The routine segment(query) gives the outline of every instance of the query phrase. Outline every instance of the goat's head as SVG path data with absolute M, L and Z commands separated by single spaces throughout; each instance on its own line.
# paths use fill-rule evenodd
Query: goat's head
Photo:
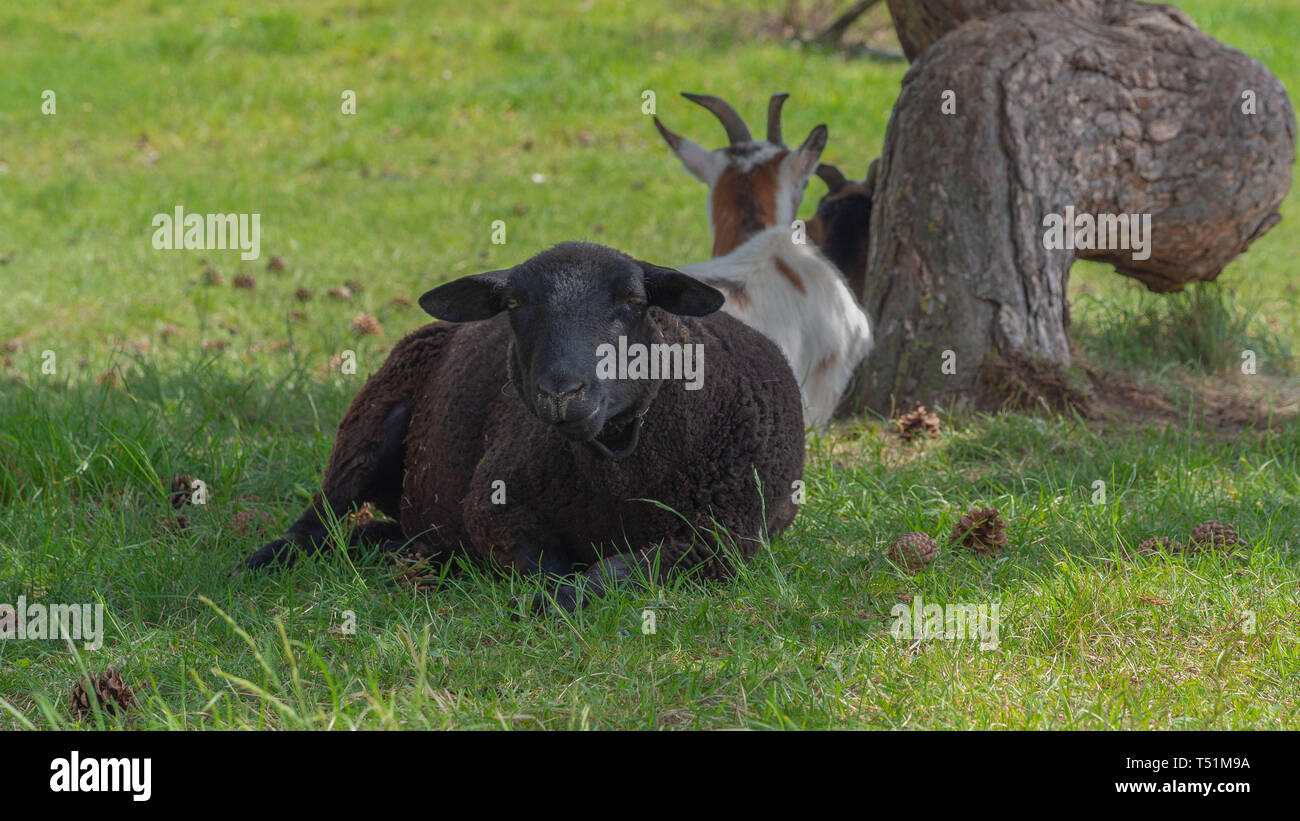
M 662 136 L 690 173 L 710 187 L 709 208 L 714 241 L 712 252 L 713 257 L 725 255 L 759 231 L 779 225 L 789 225 L 794 219 L 810 176 L 816 168 L 827 139 L 826 125 L 817 125 L 800 147 L 792 152 L 783 141 L 781 131 L 781 108 L 788 94 L 773 95 L 769 102 L 766 140 L 754 140 L 744 122 L 733 107 L 718 97 L 683 93 L 686 98 L 708 109 L 723 123 L 729 142 L 729 146 L 711 151 L 667 129 L 656 116 L 655 123 Z
M 455 322 L 484 320 L 507 311 L 512 335 L 509 356 L 509 374 L 523 402 L 537 417 L 570 440 L 589 443 L 605 457 L 634 449 L 640 420 L 658 389 L 659 380 L 610 378 L 597 367 L 609 357 L 609 350 L 628 351 L 634 343 L 681 342 L 661 338 L 666 318 L 652 308 L 682 316 L 704 316 L 721 308 L 724 294 L 680 272 L 639 261 L 613 249 L 594 244 L 573 242 L 557 245 L 512 268 L 460 278 L 423 294 L 419 305 L 435 318 Z
M 879 160 L 871 164 L 864 182 L 849 181 L 835 166 L 819 164 L 816 174 L 828 185 L 828 191 L 819 202 L 815 216 L 808 222 L 807 235 L 822 251 L 825 256 L 841 270 L 855 296 L 860 302 L 863 297 L 870 239 L 869 229 L 874 191 Z

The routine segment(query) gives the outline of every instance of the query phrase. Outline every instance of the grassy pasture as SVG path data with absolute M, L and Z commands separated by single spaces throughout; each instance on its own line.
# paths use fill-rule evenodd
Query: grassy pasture
M 792 142 L 821 121 L 831 126 L 826 159 L 858 177 L 879 150 L 904 63 L 846 59 L 780 43 L 754 3 L 501 2 L 487 16 L 476 4 L 393 0 L 163 3 L 17 0 L 0 9 L 0 421 L 0 601 L 102 602 L 106 636 L 98 651 L 47 641 L 0 641 L 0 727 L 249 728 L 1295 728 L 1300 725 L 1300 384 L 1294 371 L 1300 327 L 1296 196 L 1285 203 L 1284 220 L 1210 286 L 1156 300 L 1102 266 L 1079 264 L 1070 282 L 1079 354 L 1161 397 L 1161 411 L 1135 418 L 946 414 L 939 438 L 905 445 L 880 418 L 846 423 L 810 443 L 807 501 L 797 522 L 733 584 L 623 591 L 565 622 L 514 620 L 510 597 L 533 587 L 468 569 L 416 583 L 391 566 L 333 557 L 269 577 L 230 576 L 232 566 L 295 517 L 319 481 L 336 425 L 353 394 L 396 340 L 425 321 L 420 309 L 399 303 L 451 277 L 507 266 L 559 240 L 592 239 L 667 265 L 706 258 L 705 189 L 679 169 L 641 108 L 647 89 L 670 128 L 711 146 L 723 139 L 716 121 L 677 91 L 717 92 L 758 124 L 771 92 L 790 91 L 784 126 Z M 1262 61 L 1292 90 L 1300 89 L 1300 9 L 1287 0 L 1178 2 L 1208 33 Z M 995 561 L 951 551 L 914 578 L 890 564 L 883 550 L 908 529 L 943 537 L 974 503 L 996 505 L 1009 523 L 1010 549 Z M 189 211 L 261 214 L 261 259 L 246 263 L 236 251 L 155 251 L 150 218 L 181 204 Z M 909 642 L 890 637 L 891 608 L 920 596 L 925 603 L 999 604 L 1000 647 L 982 652 L 972 640 Z M 81 669 L 116 667 L 137 690 L 137 710 L 74 719 L 66 699 Z M 1233 523 L 1251 544 L 1241 555 L 1131 556 L 1151 534 L 1181 538 L 1207 519 Z M 208 504 L 188 507 L 189 529 L 174 529 L 166 489 L 174 473 L 204 479 Z M 1258 375 L 1239 374 L 1240 350 L 1258 351 Z M 334 357 L 354 350 L 358 374 L 342 374 Z M 379 334 L 354 332 L 358 313 L 376 317 Z M 57 114 L 41 115 L 43 90 L 56 91 Z M 800 213 L 809 216 L 822 189 L 813 181 Z M 493 221 L 506 221 L 507 243 L 491 243 Z M 656 611 L 657 633 L 641 633 L 645 609 Z M 343 91 L 356 92 L 356 114 L 341 113 Z

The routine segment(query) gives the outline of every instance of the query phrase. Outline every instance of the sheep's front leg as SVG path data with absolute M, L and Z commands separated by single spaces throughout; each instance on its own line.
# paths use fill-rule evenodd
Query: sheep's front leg
M 667 537 L 657 544 L 635 551 L 606 556 L 583 572 L 575 583 L 560 586 L 550 599 L 540 595 L 534 598 L 532 611 L 537 614 L 555 614 L 555 606 L 571 613 L 592 600 L 602 597 L 618 586 L 634 586 L 642 590 L 649 584 L 663 584 L 676 575 L 691 573 L 703 579 L 723 579 L 732 575 L 737 564 L 745 562 L 753 556 L 758 539 L 736 539 L 730 536 L 720 540 L 718 535 L 699 527 L 690 532 Z
M 390 515 L 396 513 L 402 475 L 403 445 L 410 418 L 409 408 L 404 402 L 391 406 L 377 419 L 374 410 L 355 401 L 353 408 L 360 406 L 369 413 L 348 413 L 340 427 L 321 491 L 314 496 L 311 504 L 289 528 L 284 537 L 269 543 L 248 557 L 244 565 L 250 569 L 292 565 L 300 553 L 315 553 L 327 544 L 328 520 L 345 517 L 351 508 L 366 501 L 376 501 L 381 509 Z M 395 529 L 395 523 L 378 523 L 383 526 L 373 531 L 386 549 L 388 542 L 400 537 L 400 528 Z
M 504 569 L 513 570 L 525 576 L 541 576 L 548 592 L 534 594 L 529 605 L 529 613 L 541 613 L 551 598 L 568 603 L 565 609 L 572 611 L 574 606 L 570 591 L 572 587 L 564 584 L 564 579 L 573 573 L 572 563 L 557 551 L 544 549 L 539 542 L 524 538 L 505 554 L 494 554 L 495 561 Z M 512 605 L 518 605 L 521 600 L 519 596 L 511 599 Z
M 383 554 L 393 553 L 404 547 L 408 542 L 399 523 L 395 521 L 374 520 L 354 528 L 349 540 L 349 555 L 357 557 L 368 551 L 377 551 Z
M 443 350 L 455 336 L 455 327 L 436 322 L 414 332 L 398 343 L 378 371 L 369 378 L 353 400 L 338 429 L 320 492 L 283 537 L 257 550 L 244 563 L 249 569 L 291 564 L 300 552 L 314 552 L 327 543 L 327 520 L 344 516 L 354 506 L 369 501 L 391 519 L 399 516 L 405 464 L 405 440 L 418 387 L 435 374 Z
M 512 453 L 490 451 L 478 467 L 462 507 L 465 525 L 473 553 L 488 565 L 507 574 L 516 573 L 526 577 L 541 576 L 547 592 L 533 596 L 527 606 L 534 612 L 549 595 L 562 595 L 563 580 L 574 572 L 572 561 L 564 546 L 564 537 L 554 532 L 554 525 L 543 512 L 547 506 L 536 501 L 521 504 L 512 502 L 511 489 L 544 486 L 544 479 L 520 471 L 529 466 L 517 464 Z M 514 597 L 511 605 L 519 605 L 521 597 Z
M 585 570 L 573 584 L 560 584 L 550 595 L 538 593 L 534 597 L 529 611 L 535 615 L 557 615 L 556 607 L 571 614 L 590 601 L 604 596 L 617 586 L 630 584 L 642 589 L 650 582 L 661 583 L 666 580 L 667 570 L 659 568 L 654 551 L 625 553 L 607 556 Z

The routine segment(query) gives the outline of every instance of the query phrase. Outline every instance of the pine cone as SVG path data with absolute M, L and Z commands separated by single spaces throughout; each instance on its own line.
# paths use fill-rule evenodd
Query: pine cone
M 938 415 L 928 411 L 922 404 L 917 410 L 903 415 L 898 421 L 898 432 L 905 441 L 911 441 L 922 434 L 932 437 L 937 436 L 940 429 L 940 421 Z
M 938 556 L 939 548 L 936 540 L 926 534 L 917 532 L 908 532 L 899 537 L 888 550 L 889 559 L 910 573 L 914 574 L 925 568 Z
M 179 510 L 191 501 L 191 479 L 187 476 L 178 474 L 173 476 L 171 483 L 171 505 L 175 510 Z
M 265 511 L 247 510 L 236 511 L 229 519 L 229 524 L 232 529 L 241 536 L 255 535 L 262 536 L 270 535 L 274 530 L 276 523 L 275 518 Z
M 954 527 L 950 539 L 950 543 L 957 544 L 975 551 L 979 556 L 999 555 L 1007 543 L 1005 523 L 1000 517 L 998 509 L 977 507 L 962 516 Z
M 104 672 L 92 676 L 93 688 L 101 710 L 107 713 L 114 714 L 127 711 L 136 704 L 134 694 L 122 679 L 119 672 L 110 668 Z M 72 713 L 79 718 L 89 717 L 93 712 L 89 691 L 92 686 L 84 677 L 80 677 L 74 687 L 71 696 Z
M 1139 554 L 1151 554 L 1163 552 L 1171 555 L 1181 553 L 1186 549 L 1180 542 L 1166 537 L 1153 537 L 1146 540 L 1139 545 L 1137 549 Z
M 356 511 L 348 514 L 347 519 L 348 524 L 354 527 L 359 527 L 373 522 L 376 518 L 370 502 L 366 502 Z
M 1200 550 L 1207 550 L 1231 554 L 1247 544 L 1237 533 L 1232 525 L 1225 525 L 1212 521 L 1201 524 L 1194 528 L 1189 539 L 1188 552 Z
M 379 334 L 382 329 L 380 324 L 374 316 L 361 312 L 355 317 L 352 323 L 352 328 L 355 333 L 359 335 L 372 335 Z

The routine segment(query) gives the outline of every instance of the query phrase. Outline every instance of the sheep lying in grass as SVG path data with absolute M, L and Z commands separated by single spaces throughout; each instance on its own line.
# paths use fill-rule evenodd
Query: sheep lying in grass
M 717 97 L 686 94 L 687 98 L 708 108 L 723 123 L 731 145 L 711 151 L 668 130 L 656 117 L 656 127 L 686 168 L 709 187 L 709 210 L 714 242 L 711 260 L 681 267 L 682 271 L 725 292 L 725 310 L 773 339 L 786 355 L 802 388 L 806 425 L 823 426 L 830 420 L 858 365 L 869 352 L 873 343 L 869 321 L 838 270 L 813 245 L 791 229 L 808 180 L 816 168 L 827 138 L 827 127 L 819 124 L 799 147 L 791 151 L 782 141 L 780 119 L 784 95 L 774 95 L 769 103 L 767 139 L 754 141 L 742 119 L 729 104 Z
M 779 349 L 765 337 L 721 312 L 722 294 L 680 273 L 592 244 L 566 242 L 511 269 L 461 278 L 425 293 L 419 304 L 439 320 L 405 337 L 357 395 L 339 427 L 320 494 L 283 537 L 259 549 L 245 563 L 251 568 L 292 561 L 298 550 L 313 551 L 326 542 L 326 522 L 367 501 L 396 521 L 377 521 L 361 527 L 357 542 L 392 551 L 410 545 L 439 561 L 461 553 L 506 569 L 549 577 L 556 602 L 570 611 L 611 582 L 631 576 L 661 582 L 670 573 L 692 571 L 705 578 L 724 578 L 756 553 L 761 538 L 782 531 L 796 516 L 792 493 L 802 473 L 804 446 L 798 386 Z M 577 570 L 583 577 L 558 583 Z

